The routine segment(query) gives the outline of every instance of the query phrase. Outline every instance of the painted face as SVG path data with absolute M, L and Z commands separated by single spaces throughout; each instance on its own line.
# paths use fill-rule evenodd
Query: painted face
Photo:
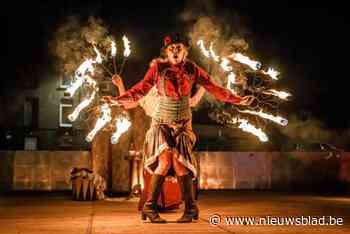
M 176 43 L 169 45 L 166 49 L 166 54 L 170 63 L 173 64 L 178 64 L 180 63 L 186 58 L 187 54 L 187 48 L 181 43 Z

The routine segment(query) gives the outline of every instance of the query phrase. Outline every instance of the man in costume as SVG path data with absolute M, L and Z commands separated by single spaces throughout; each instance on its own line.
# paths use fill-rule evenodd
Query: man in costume
M 192 180 L 198 176 L 197 165 L 197 161 L 192 151 L 196 138 L 192 130 L 192 122 L 190 104 L 190 96 L 193 85 L 198 84 L 203 87 L 218 100 L 229 103 L 239 105 L 249 105 L 253 100 L 252 96 L 241 97 L 235 95 L 230 91 L 215 84 L 207 73 L 201 68 L 193 62 L 187 59 L 189 44 L 177 34 L 164 37 L 162 52 L 166 54 L 166 60 L 156 60 L 149 68 L 143 80 L 139 82 L 124 94 L 116 98 L 108 97 L 104 99 L 112 105 L 121 105 L 127 108 L 133 105 L 146 95 L 155 86 L 157 90 L 157 102 L 154 108 L 152 119 L 151 127 L 146 136 L 144 154 L 144 168 L 152 174 L 149 190 L 149 196 L 143 208 L 141 216 L 143 220 L 149 218 L 151 222 L 164 223 L 167 221 L 160 217 L 157 208 L 157 202 L 160 192 L 160 188 L 167 174 L 175 174 L 181 188 L 182 197 L 185 203 L 185 208 L 182 217 L 176 221 L 180 223 L 187 222 L 191 222 L 198 219 L 199 212 L 193 196 L 193 184 Z

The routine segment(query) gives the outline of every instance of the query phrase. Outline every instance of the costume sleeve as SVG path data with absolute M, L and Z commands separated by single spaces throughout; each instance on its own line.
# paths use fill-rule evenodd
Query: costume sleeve
M 124 105 L 124 104 L 128 104 L 136 102 L 146 95 L 156 83 L 157 66 L 155 63 L 154 65 L 150 66 L 142 81 L 139 82 L 130 89 L 125 93 L 122 95 L 114 99 L 118 102 L 118 103 Z
M 207 72 L 198 66 L 196 66 L 196 82 L 200 85 L 202 86 L 211 94 L 217 99 L 221 101 L 230 103 L 234 104 L 238 104 L 242 101 L 242 97 L 234 95 L 230 90 L 226 89 L 215 84 L 213 80 L 212 80 Z

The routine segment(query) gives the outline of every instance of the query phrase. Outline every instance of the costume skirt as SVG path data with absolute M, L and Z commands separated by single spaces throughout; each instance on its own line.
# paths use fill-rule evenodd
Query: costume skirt
M 165 124 L 153 119 L 151 126 L 146 135 L 144 146 L 144 152 L 143 163 L 144 167 L 149 173 L 153 174 L 158 164 L 158 157 L 166 150 L 170 151 L 177 154 L 178 161 L 189 170 L 193 178 L 197 178 L 198 174 L 198 163 L 196 158 L 192 151 L 194 145 L 196 140 L 196 137 L 192 130 L 192 123 L 191 119 L 183 120 L 173 124 Z M 175 175 L 174 168 L 173 170 L 172 166 L 167 175 Z

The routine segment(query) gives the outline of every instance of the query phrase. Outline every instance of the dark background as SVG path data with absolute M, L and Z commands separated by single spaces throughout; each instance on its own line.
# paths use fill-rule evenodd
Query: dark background
M 203 14 L 219 16 L 224 15 L 228 25 L 234 21 L 234 16 L 239 15 L 242 23 L 249 31 L 247 39 L 259 60 L 266 64 L 275 64 L 282 73 L 281 84 L 292 92 L 294 97 L 288 108 L 295 112 L 306 111 L 326 124 L 328 128 L 343 129 L 350 127 L 350 121 L 346 114 L 347 108 L 347 96 L 349 84 L 348 70 L 349 42 L 347 33 L 349 27 L 348 8 L 342 3 L 333 1 L 326 3 L 309 3 L 294 1 L 282 1 L 285 3 L 275 3 L 275 1 L 246 1 L 212 1 L 208 2 L 198 1 L 147 1 L 147 5 L 139 1 L 47 1 L 43 2 L 35 1 L 27 2 L 13 1 L 2 10 L 2 51 L 1 56 L 2 62 L 1 95 L 20 92 L 26 82 L 35 82 L 36 77 L 50 64 L 51 58 L 48 52 L 48 41 L 50 41 L 57 26 L 66 16 L 77 15 L 83 18 L 93 15 L 100 17 L 115 30 L 126 33 L 130 37 L 137 54 L 132 66 L 126 66 L 125 76 L 133 77 L 128 83 L 128 87 L 142 77 L 149 62 L 153 57 L 158 56 L 162 38 L 166 34 L 173 31 L 184 31 L 190 26 L 191 22 L 184 22 L 180 20 L 179 16 L 186 6 L 190 5 Z M 26 73 L 28 65 L 35 72 Z M 214 7 L 208 10 L 207 4 Z M 232 22 L 229 20 L 232 12 Z M 134 72 L 139 77 L 134 77 Z

